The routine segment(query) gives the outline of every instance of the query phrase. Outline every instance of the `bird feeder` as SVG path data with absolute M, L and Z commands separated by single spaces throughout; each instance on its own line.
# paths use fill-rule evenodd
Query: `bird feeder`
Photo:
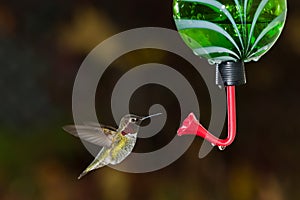
M 220 74 L 221 80 L 216 75 L 216 84 L 222 84 L 226 87 L 227 100 L 228 136 L 224 139 L 219 139 L 212 134 L 199 123 L 192 112 L 184 121 L 182 125 L 177 131 L 178 135 L 194 134 L 200 136 L 209 141 L 212 145 L 216 145 L 222 150 L 233 142 L 236 134 L 236 116 L 235 87 L 246 83 L 244 63 L 252 61 L 258 61 L 274 44 L 281 33 L 285 23 L 287 10 L 287 5 L 286 0 L 174 0 L 173 5 L 173 15 L 177 29 L 184 42 L 189 46 L 196 55 L 206 59 L 212 64 L 216 66 L 217 74 Z

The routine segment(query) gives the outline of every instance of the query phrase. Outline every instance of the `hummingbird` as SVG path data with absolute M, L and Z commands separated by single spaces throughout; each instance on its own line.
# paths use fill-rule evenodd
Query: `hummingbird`
M 99 123 L 87 123 L 84 125 L 69 125 L 63 126 L 63 130 L 64 130 L 72 135 L 80 138 L 83 140 L 102 147 L 98 154 L 89 166 L 79 175 L 78 179 L 80 179 L 89 172 L 109 164 L 116 165 L 123 161 L 132 151 L 135 145 L 137 138 L 137 134 L 139 130 L 140 125 L 143 120 L 156 116 L 163 114 L 161 113 L 157 113 L 145 117 L 141 117 L 136 115 L 130 114 L 125 115 L 120 121 L 119 126 L 117 129 L 113 127 L 97 124 Z

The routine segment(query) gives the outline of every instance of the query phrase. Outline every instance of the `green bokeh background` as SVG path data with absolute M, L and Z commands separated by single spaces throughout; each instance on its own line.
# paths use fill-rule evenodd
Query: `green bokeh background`
M 298 142 L 300 138 L 299 118 L 300 108 L 299 60 L 300 54 L 300 2 L 294 0 L 288 2 L 288 19 L 283 33 L 274 47 L 256 63 L 252 62 L 246 65 L 248 83 L 237 88 L 237 107 L 238 131 L 236 141 L 222 153 L 215 148 L 205 159 L 198 159 L 198 153 L 202 139 L 196 138 L 189 150 L 173 164 L 159 171 L 143 174 L 129 174 L 116 171 L 107 167 L 90 174 L 79 181 L 75 178 L 93 159 L 79 140 L 63 132 L 61 127 L 72 122 L 71 96 L 74 79 L 81 63 L 90 50 L 105 39 L 124 30 L 147 26 L 156 26 L 175 29 L 172 13 L 172 1 L 146 1 L 130 0 L 126 1 L 58 0 L 27 0 L 23 1 L 11 0 L 1 0 L 0 5 L 0 174 L 0 200 L 43 200 L 120 199 L 191 200 L 196 199 L 211 200 L 281 200 L 300 199 L 300 172 L 300 146 Z M 185 62 L 172 55 L 160 51 L 146 50 L 131 53 L 122 57 L 112 64 L 105 76 L 99 84 L 104 89 L 97 94 L 97 109 L 100 123 L 116 126 L 109 109 L 111 89 L 120 76 L 130 68 L 139 64 L 155 61 L 168 64 L 184 73 L 191 82 L 199 82 L 195 87 L 198 94 L 201 112 L 201 122 L 207 127 L 210 116 L 210 105 L 208 93 L 202 81 Z M 162 87 L 156 88 L 148 87 L 134 95 L 131 111 L 141 115 L 146 114 L 151 103 L 161 101 L 168 109 L 168 125 L 164 128 L 159 137 L 138 141 L 135 151 L 142 152 L 159 148 L 171 140 L 179 126 L 179 110 L 173 107 L 177 104 L 173 96 Z

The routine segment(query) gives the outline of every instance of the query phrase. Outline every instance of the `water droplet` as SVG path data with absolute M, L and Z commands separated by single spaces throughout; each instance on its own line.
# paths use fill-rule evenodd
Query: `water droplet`
M 216 145 L 213 143 L 210 144 L 214 147 Z
M 218 146 L 219 150 L 221 150 L 221 151 L 225 149 L 227 147 L 225 146 Z
M 208 63 L 211 65 L 215 65 L 216 63 L 214 60 L 210 59 L 208 59 Z
M 199 56 L 198 52 L 194 51 L 192 52 L 197 56 Z
M 257 62 L 258 61 L 260 57 L 257 57 L 253 58 L 253 61 Z

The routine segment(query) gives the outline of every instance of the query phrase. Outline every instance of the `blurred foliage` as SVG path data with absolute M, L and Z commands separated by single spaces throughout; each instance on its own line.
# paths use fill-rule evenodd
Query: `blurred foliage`
M 298 142 L 300 138 L 299 117 L 300 110 L 299 103 L 300 98 L 298 81 L 300 48 L 299 10 L 300 2 L 290 1 L 288 19 L 283 34 L 271 51 L 258 62 L 247 64 L 247 74 L 248 84 L 238 88 L 238 134 L 235 143 L 223 152 L 214 149 L 206 158 L 200 160 L 197 156 L 202 139 L 197 138 L 187 152 L 178 160 L 171 165 L 161 170 L 145 174 L 127 174 L 105 167 L 90 174 L 80 181 L 75 178 L 91 162 L 92 158 L 79 141 L 61 130 L 61 126 L 72 122 L 71 99 L 73 83 L 78 69 L 85 55 L 101 41 L 118 32 L 133 28 L 147 26 L 158 26 L 175 29 L 172 17 L 172 1 L 133 1 L 51 0 L 42 1 L 34 0 L 19 1 L 15 0 L 2 0 L 0 4 L 0 88 L 1 92 L 0 105 L 0 200 L 40 200 L 55 199 L 60 200 L 107 199 L 193 200 L 197 199 L 236 200 L 271 200 L 300 199 L 298 170 L 300 163 Z M 108 89 L 112 87 L 115 80 L 130 67 L 151 61 L 164 61 L 171 65 L 176 63 L 179 70 L 182 63 L 164 53 L 139 51 L 116 61 L 107 73 L 111 73 L 104 77 L 105 90 L 99 101 L 108 103 L 109 93 Z M 115 125 L 111 113 L 105 110 L 107 104 L 103 103 L 100 120 L 107 124 Z M 201 103 L 201 119 L 207 124 L 209 120 L 209 104 L 208 100 Z M 192 77 L 194 72 L 186 68 L 182 68 L 182 73 Z M 198 86 L 203 99 L 208 98 L 206 90 Z M 147 145 L 169 140 L 158 138 Z M 151 102 L 150 96 L 144 96 L 145 104 Z M 143 107 L 137 107 L 136 111 L 147 112 Z M 147 144 L 142 142 L 137 144 L 137 148 Z M 194 77 L 194 82 L 199 80 Z
M 13 125 L 14 124 L 22 124 L 29 123 L 36 120 L 36 116 L 45 115 L 44 120 L 49 119 L 50 116 L 54 108 L 49 101 L 47 93 L 41 85 L 43 79 L 48 67 L 44 60 L 36 54 L 31 46 L 23 45 L 13 40 L 8 39 L 4 39 L 0 41 L 1 50 L 0 55 L 1 59 L 0 64 L 4 69 L 0 75 L 0 89 L 3 95 L 1 96 L 0 113 L 0 123 Z M 20 100 L 22 100 L 22 105 L 20 105 Z

